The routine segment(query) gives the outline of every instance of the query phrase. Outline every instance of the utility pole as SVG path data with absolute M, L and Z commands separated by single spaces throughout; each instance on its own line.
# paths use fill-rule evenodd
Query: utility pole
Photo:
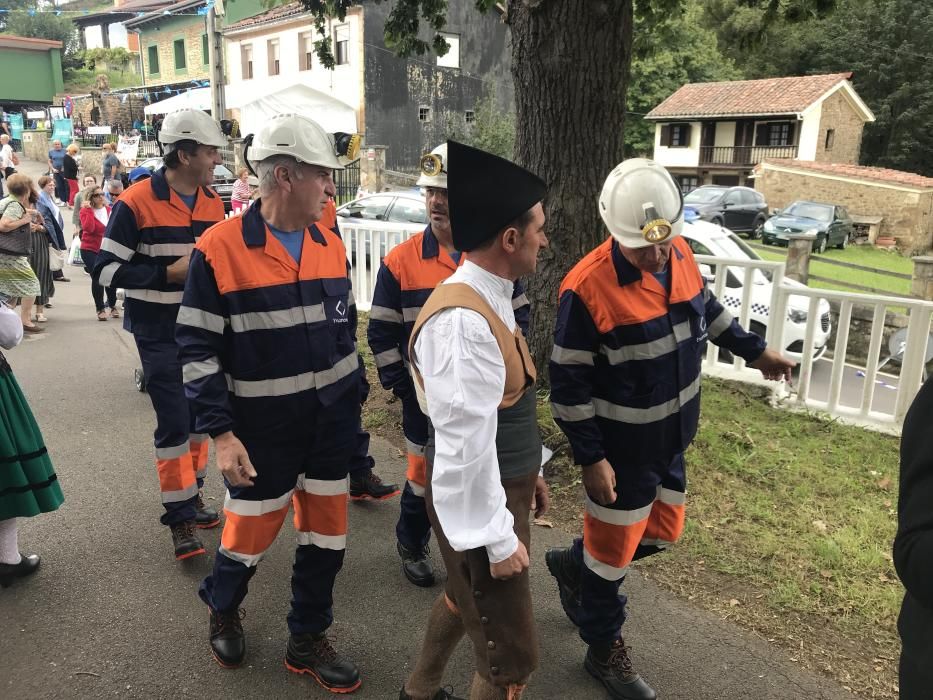
M 223 0 L 215 0 L 209 10 L 206 20 L 208 40 L 212 114 L 213 118 L 218 121 L 225 118 L 224 54 L 223 37 L 220 31 L 220 22 L 225 13 Z

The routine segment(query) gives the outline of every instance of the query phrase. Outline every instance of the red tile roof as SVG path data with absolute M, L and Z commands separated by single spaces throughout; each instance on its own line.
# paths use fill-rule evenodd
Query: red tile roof
M 229 26 L 224 29 L 225 32 L 242 29 L 304 14 L 306 13 L 300 2 L 290 2 L 278 6 L 266 12 L 250 17 L 244 19 Z
M 686 84 L 650 112 L 645 118 L 652 120 L 686 119 L 691 118 L 781 115 L 797 114 L 803 111 L 841 81 L 849 79 L 852 74 L 848 72 L 833 74 L 726 82 Z
M 786 159 L 768 159 L 755 168 L 771 164 L 780 166 L 813 171 L 843 177 L 874 181 L 925 189 L 933 189 L 933 178 L 907 172 L 884 168 L 844 164 L 837 164 Z

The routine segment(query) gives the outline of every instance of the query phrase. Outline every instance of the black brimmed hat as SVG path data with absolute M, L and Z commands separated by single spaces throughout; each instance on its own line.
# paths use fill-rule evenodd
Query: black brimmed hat
M 451 167 L 448 174 L 448 206 L 454 246 L 460 251 L 467 252 L 480 246 L 543 199 L 547 190 L 545 183 L 537 176 L 512 162 L 478 149 L 453 141 L 448 141 L 447 159 Z

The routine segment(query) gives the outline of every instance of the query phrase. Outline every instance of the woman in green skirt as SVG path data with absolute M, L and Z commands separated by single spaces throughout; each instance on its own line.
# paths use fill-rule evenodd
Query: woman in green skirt
M 23 556 L 19 551 L 17 533 L 17 518 L 34 516 L 40 513 L 56 510 L 63 501 L 63 496 L 37 424 L 6 359 L 0 351 L 0 587 L 9 586 L 14 580 L 35 573 L 41 559 L 36 555 Z M 0 297 L 0 348 L 9 349 L 19 344 L 23 336 L 23 327 L 19 315 L 7 306 L 8 299 Z

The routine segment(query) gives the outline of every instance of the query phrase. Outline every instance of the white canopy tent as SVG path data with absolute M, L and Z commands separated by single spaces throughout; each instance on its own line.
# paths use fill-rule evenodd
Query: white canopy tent
M 253 95 L 246 97 L 237 105 L 235 100 L 228 99 L 227 108 L 239 108 L 240 112 L 239 125 L 241 134 L 255 133 L 274 115 L 286 113 L 295 113 L 309 116 L 321 125 L 328 132 L 342 131 L 352 133 L 357 131 L 357 120 L 356 111 L 349 105 L 329 95 L 302 84 L 295 84 L 260 97 Z
M 211 111 L 211 92 L 210 88 L 193 88 L 163 100 L 147 105 L 144 109 L 145 115 L 160 114 L 166 114 L 184 108 L 190 108 Z

